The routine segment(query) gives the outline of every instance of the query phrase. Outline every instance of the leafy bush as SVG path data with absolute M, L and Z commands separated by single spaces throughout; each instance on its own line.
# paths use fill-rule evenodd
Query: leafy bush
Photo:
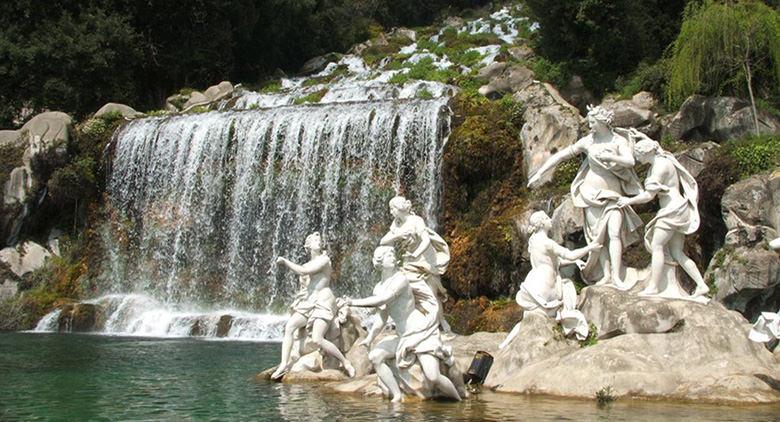
M 740 140 L 727 142 L 723 146 L 722 154 L 727 155 L 736 161 L 740 179 L 755 174 L 760 173 L 771 169 L 780 165 L 780 138 L 769 136 L 759 136 Z
M 560 63 L 554 63 L 544 58 L 538 58 L 533 64 L 533 70 L 536 77 L 540 80 L 548 82 L 556 86 L 561 87 L 565 86 L 568 82 L 570 78 L 570 74 L 566 69 L 564 64 Z

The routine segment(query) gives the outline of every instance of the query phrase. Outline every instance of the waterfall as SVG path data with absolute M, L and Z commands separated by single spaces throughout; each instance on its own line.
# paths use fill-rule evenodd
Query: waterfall
M 398 193 L 406 195 L 429 224 L 436 228 L 440 192 L 439 175 L 442 151 L 449 131 L 449 111 L 446 98 L 333 103 L 235 111 L 223 111 L 163 118 L 149 118 L 132 121 L 115 134 L 108 190 L 111 213 L 103 234 L 110 255 L 100 289 L 105 293 L 143 293 L 171 307 L 211 306 L 277 312 L 285 312 L 299 283 L 292 272 L 274 265 L 277 256 L 286 256 L 300 263 L 306 260 L 302 243 L 309 232 L 320 231 L 334 265 L 333 288 L 337 295 L 367 295 L 376 280 L 370 261 L 371 252 L 391 223 L 386 201 Z

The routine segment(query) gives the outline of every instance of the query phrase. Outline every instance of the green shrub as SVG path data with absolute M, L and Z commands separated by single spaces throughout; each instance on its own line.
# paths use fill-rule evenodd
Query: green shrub
M 321 90 L 317 91 L 301 97 L 295 99 L 294 102 L 295 105 L 299 105 L 307 103 L 319 103 L 322 98 L 328 91 L 326 88 Z
M 643 91 L 647 91 L 653 93 L 658 99 L 663 97 L 666 80 L 666 63 L 663 59 L 652 64 L 640 63 L 635 71 L 624 81 L 620 78 L 618 79 L 617 88 L 619 90 L 621 98 L 630 98 L 637 93 Z
M 729 156 L 735 160 L 738 164 L 739 177 L 744 178 L 754 174 L 763 172 L 780 165 L 780 139 L 772 136 L 758 136 L 736 141 L 730 141 L 723 145 L 722 153 Z
M 537 79 L 548 82 L 555 86 L 560 87 L 566 86 L 570 78 L 570 75 L 563 63 L 554 63 L 544 58 L 538 58 L 533 64 L 532 69 L 534 72 Z

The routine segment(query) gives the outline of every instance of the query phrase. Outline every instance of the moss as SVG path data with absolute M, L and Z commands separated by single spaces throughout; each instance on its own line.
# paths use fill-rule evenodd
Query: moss
M 484 295 L 493 298 L 507 295 L 519 264 L 513 250 L 514 236 L 514 219 L 522 210 L 527 198 L 521 145 L 516 136 L 522 123 L 514 113 L 514 105 L 507 102 L 492 102 L 480 96 L 472 96 L 462 91 L 454 99 L 452 103 L 454 113 L 453 130 L 444 152 L 442 169 L 444 190 L 443 206 L 445 232 L 451 247 L 451 266 L 444 280 L 455 296 L 466 298 Z
M 282 89 L 281 83 L 277 81 L 276 81 L 265 84 L 260 90 L 261 93 L 265 93 L 267 94 L 280 92 Z
M 416 63 L 409 66 L 407 72 L 394 75 L 388 82 L 398 84 L 403 84 L 410 80 L 426 80 L 447 83 L 455 79 L 459 74 L 451 69 L 440 69 L 434 65 L 432 57 L 424 57 Z
M 429 91 L 426 89 L 422 89 L 416 93 L 416 98 L 421 99 L 431 99 L 433 98 L 433 94 Z
M 589 323 L 589 332 L 587 338 L 579 342 L 580 347 L 586 347 L 594 345 L 598 343 L 598 329 L 593 323 Z
M 294 102 L 295 105 L 299 105 L 307 103 L 319 103 L 322 98 L 328 91 L 326 88 L 321 90 L 317 91 L 301 97 L 295 99 Z
M 331 74 L 319 77 L 312 77 L 305 80 L 302 84 L 302 86 L 307 87 L 322 84 L 326 84 L 348 73 L 348 68 L 345 66 L 338 66 Z
M 507 298 L 492 301 L 483 296 L 478 298 L 445 303 L 445 318 L 450 324 L 454 332 L 465 335 L 480 331 L 495 332 L 503 332 L 511 330 L 514 325 L 522 319 L 522 310 L 514 301 Z

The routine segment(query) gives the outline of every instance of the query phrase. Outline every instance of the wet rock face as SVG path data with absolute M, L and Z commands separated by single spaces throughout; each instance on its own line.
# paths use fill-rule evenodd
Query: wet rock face
M 754 134 L 755 128 L 750 104 L 745 100 L 733 97 L 706 97 L 699 95 L 688 97 L 679 110 L 663 129 L 662 136 L 674 139 L 682 139 L 688 141 L 715 140 L 719 142 L 731 139 L 739 139 Z M 758 110 L 759 132 L 765 134 L 780 134 L 780 119 L 766 112 Z
M 705 280 L 716 286 L 717 290 L 713 295 L 714 299 L 739 312 L 752 321 L 763 311 L 773 311 L 780 308 L 780 257 L 768 247 L 768 242 L 778 237 L 778 228 L 780 224 L 780 172 L 756 175 L 730 186 L 724 194 L 721 202 L 724 222 L 727 230 L 724 247 L 715 254 L 705 275 Z
M 232 326 L 233 316 L 229 315 L 222 315 L 219 320 L 217 326 L 217 331 L 216 335 L 220 338 L 227 336 Z
M 58 322 L 58 332 L 92 332 L 104 330 L 105 321 L 104 308 L 100 305 L 85 303 L 77 303 L 73 304 L 67 304 L 62 307 Z

